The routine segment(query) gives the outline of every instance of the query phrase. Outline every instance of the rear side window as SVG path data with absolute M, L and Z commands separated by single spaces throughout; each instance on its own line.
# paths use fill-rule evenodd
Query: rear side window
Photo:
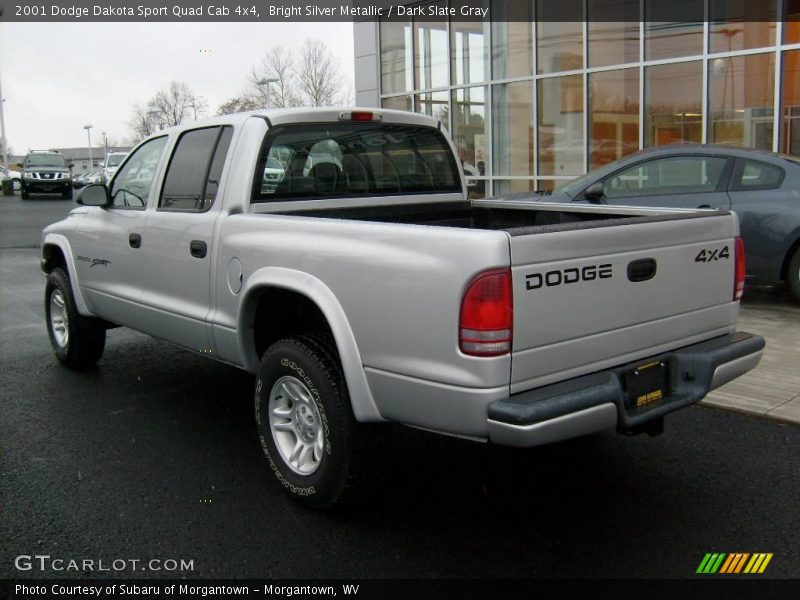
M 213 205 L 218 189 L 219 181 L 232 134 L 232 127 L 212 127 L 187 131 L 181 135 L 171 158 L 168 168 L 159 204 L 159 210 L 199 212 L 207 211 Z
M 254 202 L 312 199 L 330 197 L 363 197 L 406 194 L 461 192 L 461 185 L 456 164 L 449 145 L 439 130 L 431 127 L 348 122 L 340 123 L 276 127 L 269 132 L 260 160 L 254 188 Z
M 738 190 L 756 190 L 774 189 L 780 187 L 784 177 L 784 170 L 776 166 L 758 161 L 750 160 L 741 160 L 738 166 L 734 182 L 733 189 Z

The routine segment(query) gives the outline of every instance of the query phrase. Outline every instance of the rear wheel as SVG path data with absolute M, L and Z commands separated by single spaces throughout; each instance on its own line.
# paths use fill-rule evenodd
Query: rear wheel
M 256 381 L 255 398 L 255 414 L 260 441 L 274 475 L 289 495 L 302 503 L 315 508 L 327 508 L 342 501 L 352 488 L 357 470 L 357 452 L 361 426 L 355 420 L 351 412 L 349 396 L 333 341 L 329 335 L 319 334 L 282 339 L 272 345 L 264 354 Z
M 70 368 L 81 369 L 94 365 L 103 355 L 106 336 L 106 329 L 103 323 L 97 320 L 85 317 L 79 314 L 76 307 L 69 277 L 63 269 L 57 267 L 48 276 L 45 291 L 45 310 L 48 333 L 53 350 L 59 361 Z
M 796 299 L 800 300 L 800 248 L 796 249 L 789 262 L 786 279 L 790 290 L 792 292 Z
M 21 181 L 18 179 L 13 179 L 12 182 L 13 191 L 17 192 L 21 190 L 22 188 Z

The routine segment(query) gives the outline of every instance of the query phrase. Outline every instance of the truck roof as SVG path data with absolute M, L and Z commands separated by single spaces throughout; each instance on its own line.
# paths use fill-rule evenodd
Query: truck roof
M 380 114 L 382 118 L 381 122 L 393 124 L 404 124 L 437 127 L 441 127 L 440 121 L 436 118 L 421 114 L 404 111 L 371 107 L 304 107 L 300 108 L 268 109 L 229 114 L 211 117 L 165 129 L 149 137 L 156 137 L 165 133 L 178 132 L 205 126 L 216 125 L 238 125 L 249 119 L 254 117 L 267 119 L 272 126 L 294 123 L 335 122 L 349 120 L 341 115 L 353 112 L 370 112 Z

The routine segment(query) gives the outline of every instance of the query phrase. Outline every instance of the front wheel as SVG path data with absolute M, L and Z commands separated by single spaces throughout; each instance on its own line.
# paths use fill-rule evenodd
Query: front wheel
M 331 336 L 321 334 L 282 339 L 272 345 L 264 354 L 256 381 L 255 396 L 255 415 L 260 441 L 274 475 L 289 495 L 304 504 L 318 509 L 330 507 L 344 499 L 352 487 L 356 472 L 356 439 L 359 427 L 352 414 L 347 389 Z
M 787 283 L 791 292 L 792 292 L 796 299 L 800 300 L 800 248 L 796 249 L 789 262 L 787 274 Z
M 13 179 L 12 182 L 12 187 L 14 192 L 20 191 L 22 189 L 22 185 L 20 180 L 18 179 Z
M 48 332 L 53 351 L 60 362 L 70 368 L 81 369 L 94 365 L 102 356 L 105 344 L 106 330 L 102 322 L 80 315 L 76 308 L 70 281 L 66 272 L 60 268 L 56 268 L 48 276 L 45 291 L 45 313 Z
M 20 191 L 21 197 L 21 199 L 24 200 L 28 200 L 29 198 L 29 194 L 25 188 L 23 187 L 22 186 Z
M 72 200 L 73 196 L 73 192 L 71 186 L 70 188 L 62 192 L 62 199 Z

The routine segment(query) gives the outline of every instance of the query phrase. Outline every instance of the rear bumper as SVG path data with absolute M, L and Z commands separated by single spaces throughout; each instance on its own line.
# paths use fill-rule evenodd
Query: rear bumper
M 760 360 L 765 343 L 761 336 L 740 332 L 689 346 L 642 361 L 522 393 L 491 402 L 488 408 L 488 436 L 492 442 L 502 445 L 522 447 L 534 446 L 554 442 L 616 427 L 621 432 L 630 431 L 669 413 L 697 402 L 712 390 L 734 379 L 756 366 Z M 627 396 L 623 384 L 623 373 L 649 360 L 665 362 L 669 371 L 668 389 L 662 399 L 642 407 L 626 407 Z

